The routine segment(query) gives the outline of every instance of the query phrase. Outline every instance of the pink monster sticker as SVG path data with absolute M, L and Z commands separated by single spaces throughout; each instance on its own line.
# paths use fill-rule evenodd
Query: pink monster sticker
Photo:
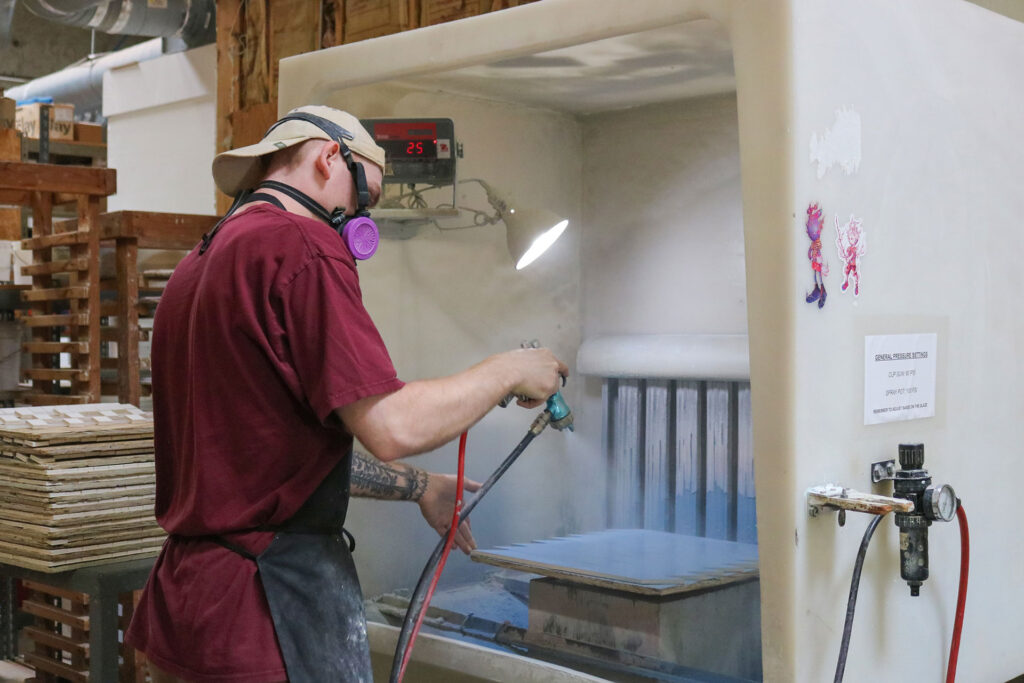
M 824 226 L 822 211 L 817 203 L 813 203 L 808 206 L 807 212 L 806 231 L 811 243 L 808 254 L 813 273 L 814 287 L 812 291 L 806 295 L 806 303 L 818 302 L 818 309 L 823 308 L 827 295 L 823 278 L 828 275 L 829 271 L 828 265 L 824 258 L 822 250 L 821 234 Z
M 854 296 L 859 296 L 860 275 L 858 269 L 859 261 L 864 255 L 866 251 L 866 240 L 861 221 L 851 214 L 849 221 L 844 226 L 840 226 L 838 217 L 835 218 L 836 228 L 836 243 L 840 259 L 845 263 L 844 280 L 841 286 L 841 291 L 846 292 L 852 279 L 854 290 Z

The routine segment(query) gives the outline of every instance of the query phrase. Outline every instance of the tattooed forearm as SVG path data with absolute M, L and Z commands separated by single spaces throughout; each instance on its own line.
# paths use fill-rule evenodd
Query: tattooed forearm
M 354 496 L 392 500 L 400 500 L 419 501 L 426 489 L 429 477 L 428 473 L 418 468 L 402 463 L 385 463 L 358 451 L 354 453 L 351 474 L 350 494 Z

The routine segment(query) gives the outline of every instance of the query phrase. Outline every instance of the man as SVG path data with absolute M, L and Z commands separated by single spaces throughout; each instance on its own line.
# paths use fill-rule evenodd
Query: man
M 398 379 L 382 341 L 362 304 L 355 261 L 339 230 L 380 196 L 385 154 L 353 116 L 327 107 L 301 107 L 277 123 L 258 144 L 218 155 L 212 171 L 220 189 L 239 198 L 234 209 L 177 267 L 162 296 L 154 327 L 153 370 L 157 482 L 156 516 L 169 535 L 148 582 L 125 639 L 151 660 L 154 682 L 371 681 L 361 595 L 342 527 L 349 494 L 417 501 L 430 525 L 444 532 L 452 513 L 454 482 L 451 476 L 429 474 L 393 460 L 435 449 L 470 427 L 510 392 L 522 397 L 519 404 L 532 409 L 556 391 L 568 368 L 545 349 L 499 353 L 454 376 L 405 384 Z M 474 547 L 470 529 L 464 524 L 457 541 L 464 552 Z M 352 455 L 353 435 L 376 457 Z M 247 200 L 241 192 L 256 187 Z

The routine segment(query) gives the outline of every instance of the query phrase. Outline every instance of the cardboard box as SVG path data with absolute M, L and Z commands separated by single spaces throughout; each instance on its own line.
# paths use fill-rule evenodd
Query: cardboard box
M 16 103 L 14 99 L 0 97 L 0 128 L 16 128 Z
M 74 125 L 74 140 L 78 142 L 100 145 L 104 143 L 104 126 L 101 124 L 76 122 Z
M 349 0 L 345 3 L 344 30 L 344 42 L 348 43 L 407 30 L 416 27 L 418 0 Z
M 74 140 L 74 105 L 68 104 L 50 104 L 34 103 L 17 107 L 16 116 L 17 127 L 25 137 L 38 139 L 39 137 L 41 111 L 43 107 L 49 107 L 49 135 L 51 140 Z

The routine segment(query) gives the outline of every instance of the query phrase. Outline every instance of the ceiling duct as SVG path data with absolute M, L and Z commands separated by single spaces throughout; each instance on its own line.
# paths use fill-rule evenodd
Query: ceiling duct
M 212 42 L 215 37 L 215 0 L 162 0 L 155 2 L 148 0 L 21 0 L 24 7 L 39 17 L 67 25 L 106 33 L 158 37 L 177 37 L 183 40 L 187 47 L 194 47 Z
M 118 51 L 94 57 L 15 87 L 6 89 L 5 95 L 20 101 L 35 98 L 52 98 L 58 102 L 74 104 L 76 120 L 102 121 L 102 94 L 103 74 L 111 69 L 161 56 L 165 52 L 162 39 L 153 39 Z
M 113 68 L 174 52 L 211 43 L 215 40 L 215 0 L 21 0 L 25 9 L 42 18 L 70 26 L 107 33 L 155 37 L 160 38 L 104 55 L 93 55 L 60 71 L 41 77 L 7 90 L 6 96 L 21 100 L 37 97 L 51 97 L 57 101 L 74 104 L 77 120 L 102 120 L 102 74 Z M 0 0 L 0 46 L 9 34 L 10 12 L 4 11 L 13 7 L 15 0 Z

